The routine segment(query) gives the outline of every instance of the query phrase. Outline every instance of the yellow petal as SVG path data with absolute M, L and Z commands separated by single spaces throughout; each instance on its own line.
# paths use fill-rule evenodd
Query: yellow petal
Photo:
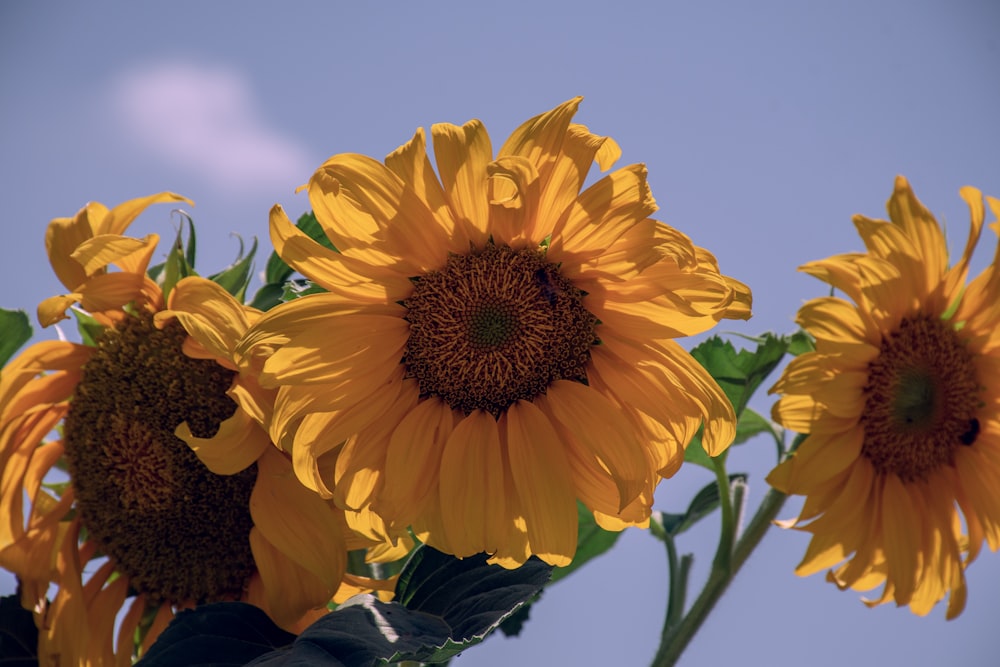
M 271 442 L 266 432 L 248 415 L 238 408 L 232 416 L 221 423 L 216 434 L 210 438 L 199 438 L 193 435 L 186 421 L 181 423 L 175 431 L 175 435 L 186 443 L 198 455 L 199 459 L 210 470 L 217 475 L 230 475 L 242 471 L 258 460 L 267 448 L 271 447 Z
M 70 318 L 65 312 L 82 298 L 82 294 L 77 292 L 48 298 L 42 301 L 37 308 L 37 317 L 40 323 L 43 327 L 47 327 L 58 322 Z
M 368 265 L 322 246 L 292 224 L 280 206 L 276 205 L 272 208 L 270 216 L 270 236 L 276 252 L 293 268 L 331 292 L 354 302 L 367 303 L 391 303 L 405 297 L 413 288 L 402 274 L 394 275 L 385 269 Z
M 150 205 L 158 203 L 183 202 L 194 207 L 194 202 L 180 195 L 170 192 L 162 192 L 153 195 L 132 199 L 115 206 L 100 221 L 93 231 L 94 235 L 109 234 L 122 235 L 129 225 Z
M 890 474 L 885 476 L 881 512 L 884 546 L 889 574 L 895 587 L 895 599 L 900 604 L 909 604 L 917 583 L 919 556 L 923 528 L 921 524 L 922 517 L 913 512 L 912 501 L 902 482 L 896 475 Z
M 431 132 L 435 158 L 447 201 L 454 216 L 466 229 L 466 235 L 475 243 L 481 246 L 487 238 L 489 221 L 487 166 L 492 159 L 492 148 L 488 134 L 480 121 L 473 120 L 460 127 L 445 123 L 432 125 Z
M 490 207 L 490 229 L 495 242 L 515 248 L 537 246 L 538 239 L 533 238 L 531 227 L 536 219 L 539 195 L 539 185 L 538 174 L 533 164 L 525 158 L 517 156 L 501 157 L 488 165 L 488 192 Z
M 385 462 L 385 483 L 374 511 L 387 518 L 391 530 L 395 525 L 404 526 L 413 522 L 414 518 L 419 514 L 429 495 L 436 492 L 444 447 L 454 427 L 453 415 L 450 407 L 438 398 L 430 397 L 419 403 L 405 415 L 393 431 L 390 439 Z
M 262 590 L 258 594 L 251 585 L 250 601 L 265 609 L 270 617 L 280 626 L 289 629 L 306 611 L 323 605 L 331 599 L 335 588 L 330 588 L 324 580 L 290 559 L 265 538 L 256 526 L 250 533 L 250 543 Z M 263 600 L 253 599 L 262 594 Z
M 447 256 L 446 248 L 449 242 L 444 229 L 415 191 L 408 187 L 398 175 L 377 161 L 362 155 L 344 154 L 331 157 L 320 169 L 341 184 L 343 195 L 329 196 L 325 200 L 333 218 L 339 220 L 343 228 L 351 229 L 350 222 L 359 215 L 370 216 L 379 231 L 378 237 L 386 242 L 385 250 L 397 259 L 398 269 L 412 275 L 440 268 Z
M 915 246 L 922 266 L 929 282 L 928 287 L 933 290 L 944 274 L 948 264 L 947 248 L 941 228 L 933 216 L 914 195 L 906 179 L 901 176 L 896 176 L 894 192 L 887 205 L 887 209 L 891 220 L 902 228 Z
M 407 338 L 409 324 L 401 317 L 378 315 L 345 314 L 327 316 L 331 326 L 313 329 L 292 335 L 287 343 L 273 353 L 266 362 L 260 377 L 264 385 L 279 383 L 331 383 L 350 377 L 369 376 L 376 382 L 380 382 L 398 366 Z
M 412 139 L 385 158 L 385 165 L 410 187 L 434 216 L 439 226 L 444 230 L 447 241 L 446 249 L 456 253 L 467 252 L 471 239 L 467 236 L 465 227 L 456 223 L 448 207 L 444 191 L 427 156 L 425 131 L 418 127 Z
M 504 471 L 499 435 L 495 419 L 483 410 L 477 410 L 458 423 L 446 441 L 440 462 L 440 493 L 442 518 L 449 542 L 456 556 L 463 557 L 481 552 L 496 553 L 505 532 Z
M 531 402 L 519 401 L 510 407 L 502 418 L 501 439 L 505 437 L 513 483 L 522 508 L 529 542 L 532 552 L 551 565 L 564 566 L 570 563 L 575 553 L 577 544 L 577 514 L 574 489 L 569 474 L 569 467 L 558 436 L 547 417 Z
M 859 426 L 844 433 L 828 434 L 813 434 L 801 445 L 791 459 L 791 469 L 785 488 L 786 493 L 807 495 L 816 486 L 840 473 L 855 462 L 860 455 L 864 437 L 864 428 Z
M 546 395 L 538 399 L 540 405 L 549 406 L 557 424 L 567 430 L 590 450 L 601 464 L 606 467 L 618 488 L 619 500 L 617 511 L 621 510 L 635 499 L 647 486 L 652 473 L 647 459 L 633 429 L 623 414 L 606 399 L 593 389 L 577 382 L 560 380 L 551 384 Z
M 141 267 L 138 271 L 130 271 L 141 273 L 145 271 L 145 267 L 159 240 L 158 234 L 151 234 L 141 239 L 109 234 L 104 234 L 93 237 L 83 242 L 72 252 L 71 257 L 81 265 L 88 277 L 112 264 L 122 266 L 123 262 L 128 268 Z M 138 257 L 138 261 L 130 263 L 126 260 L 133 257 Z
M 210 280 L 192 276 L 179 281 L 170 294 L 169 309 L 155 315 L 157 326 L 175 316 L 187 332 L 214 355 L 231 361 L 236 344 L 250 326 L 253 311 L 239 302 L 220 285 Z
M 642 165 L 632 165 L 613 172 L 585 190 L 571 207 L 564 222 L 555 228 L 550 249 L 554 261 L 562 261 L 563 257 L 576 259 L 600 254 L 630 228 L 647 218 L 658 209 L 647 182 L 647 169 Z
M 293 472 L 291 464 L 276 449 L 268 448 L 258 460 L 257 478 L 250 500 L 250 510 L 255 526 L 264 538 L 287 558 L 321 579 L 328 589 L 335 590 L 346 567 L 346 546 L 333 509 L 322 499 L 299 483 Z

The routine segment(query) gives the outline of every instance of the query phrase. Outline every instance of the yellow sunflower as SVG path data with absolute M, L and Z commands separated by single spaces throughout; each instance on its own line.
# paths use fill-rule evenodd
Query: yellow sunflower
M 133 660 L 136 629 L 145 630 L 141 651 L 150 645 L 178 609 L 209 601 L 246 599 L 265 608 L 280 625 L 293 630 L 329 601 L 344 574 L 346 548 L 342 513 L 299 486 L 284 455 L 268 445 L 266 431 L 227 395 L 239 374 L 213 360 L 189 357 L 181 351 L 196 349 L 179 323 L 153 320 L 164 307 L 162 290 L 145 273 L 158 239 L 155 234 L 138 241 L 120 234 L 151 203 L 188 200 L 165 192 L 108 209 L 93 203 L 71 218 L 53 220 L 46 236 L 52 266 L 71 294 L 46 300 L 39 308 L 41 322 L 48 324 L 63 318 L 65 309 L 78 301 L 101 326 L 94 345 L 51 340 L 32 345 L 2 369 L 0 389 L 0 565 L 19 576 L 24 607 L 35 610 L 40 631 L 39 658 L 43 664 L 127 665 Z M 178 428 L 195 438 L 244 443 L 247 454 L 214 464 L 215 475 L 175 433 Z M 186 287 L 171 295 L 172 314 L 195 310 Z M 50 583 L 58 588 L 48 602 Z
M 494 157 L 488 134 L 479 121 L 431 126 L 437 174 L 429 163 L 423 130 L 381 162 L 356 154 L 334 155 L 317 170 L 306 187 L 317 220 L 337 251 L 326 249 L 292 225 L 279 205 L 271 210 L 271 235 L 276 250 L 287 263 L 326 290 L 278 306 L 257 320 L 239 346 L 234 357 L 265 386 L 278 388 L 270 430 L 273 441 L 291 454 L 296 473 L 305 485 L 347 509 L 382 519 L 391 538 L 404 534 L 409 525 L 424 542 L 459 557 L 485 551 L 509 568 L 536 554 L 553 565 L 569 564 L 577 545 L 577 498 L 590 508 L 601 525 L 614 530 L 647 523 L 655 484 L 678 469 L 686 446 L 704 422 L 704 447 L 715 456 L 734 438 L 734 413 L 721 389 L 674 339 L 706 331 L 723 318 L 749 318 L 750 292 L 744 285 L 720 274 L 714 257 L 677 231 L 649 217 L 656 209 L 642 164 L 619 168 L 582 190 L 592 161 L 606 171 L 621 154 L 616 143 L 572 122 L 579 97 L 521 124 Z
M 868 252 L 841 255 L 803 265 L 800 269 L 842 291 L 851 301 L 831 296 L 810 301 L 799 310 L 798 323 L 816 338 L 816 350 L 793 359 L 772 391 L 782 394 L 772 411 L 778 423 L 809 436 L 795 455 L 771 472 L 767 481 L 782 492 L 807 496 L 799 519 L 786 523 L 813 534 L 797 573 L 804 576 L 835 566 L 827 577 L 840 587 L 866 591 L 884 584 L 881 597 L 867 602 L 871 607 L 892 600 L 923 616 L 948 594 L 947 618 L 953 618 L 963 610 L 967 593 L 963 567 L 978 555 L 984 539 L 993 551 L 1000 546 L 1000 315 L 1000 244 L 992 265 L 967 285 L 968 265 L 984 224 L 983 194 L 971 187 L 962 188 L 961 195 L 971 209 L 971 231 L 960 261 L 950 268 L 944 236 L 933 216 L 914 196 L 905 178 L 898 176 L 888 206 L 890 221 L 853 217 Z M 994 214 L 1000 216 L 1000 200 L 986 198 Z M 968 533 L 965 538 L 959 509 Z

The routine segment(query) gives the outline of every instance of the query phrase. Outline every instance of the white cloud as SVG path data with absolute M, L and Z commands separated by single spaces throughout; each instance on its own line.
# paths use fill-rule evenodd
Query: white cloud
M 115 115 L 120 119 L 130 141 L 177 167 L 193 171 L 208 182 L 234 193 L 252 191 L 263 186 L 293 187 L 305 182 L 317 165 L 302 146 L 269 126 L 262 120 L 247 80 L 237 72 L 220 67 L 195 66 L 183 63 L 160 63 L 130 70 L 116 79 L 112 96 Z

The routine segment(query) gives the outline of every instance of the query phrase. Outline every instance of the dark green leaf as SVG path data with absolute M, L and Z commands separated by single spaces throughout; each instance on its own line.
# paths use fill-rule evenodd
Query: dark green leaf
M 514 637 L 518 636 L 530 617 L 530 612 L 534 604 L 539 601 L 544 591 L 544 589 L 533 598 L 522 605 L 512 614 L 503 620 L 498 627 L 505 637 Z
M 551 579 L 552 583 L 561 579 L 579 568 L 590 560 L 609 550 L 622 534 L 617 531 L 607 531 L 598 526 L 591 511 L 584 505 L 578 501 L 578 542 L 577 550 L 572 561 L 568 566 L 555 568 Z
M 738 417 L 754 392 L 781 361 L 788 347 L 788 340 L 771 334 L 765 334 L 760 338 L 756 351 L 751 351 L 744 349 L 737 352 L 731 343 L 716 336 L 710 338 L 692 350 L 692 354 L 718 383 L 732 403 Z
M 281 284 L 269 283 L 261 287 L 257 292 L 249 305 L 262 311 L 266 311 L 283 302 L 284 286 Z
M 245 299 L 246 290 L 249 283 L 253 265 L 253 261 L 258 245 L 256 237 L 254 237 L 252 246 L 249 252 L 244 256 L 244 246 L 242 238 L 237 235 L 240 245 L 240 249 L 236 261 L 221 271 L 208 278 L 221 286 L 242 303 Z
M 27 314 L 21 310 L 13 311 L 0 308 L 0 368 L 6 363 L 18 349 L 32 337 L 32 330 Z
M 38 653 L 38 631 L 31 612 L 21 607 L 19 595 L 12 595 L 0 597 L 0 663 L 5 667 L 35 667 L 39 666 Z
M 253 665 L 272 667 L 299 665 L 348 665 L 352 667 L 370 667 L 388 661 L 442 662 L 479 642 L 522 605 L 536 595 L 550 578 L 552 568 L 534 557 L 516 570 L 487 564 L 488 557 L 484 554 L 458 559 L 422 545 L 414 551 L 398 578 L 394 602 L 385 603 L 370 595 L 356 596 L 306 629 L 287 650 L 262 656 Z
M 194 609 L 181 611 L 159 637 L 141 661 L 142 667 L 172 667 L 176 665 L 241 666 L 276 649 L 291 645 L 295 636 L 281 629 L 259 608 L 249 604 L 237 602 L 226 602 L 199 606 Z
M 660 513 L 663 529 L 670 536 L 675 537 L 689 528 L 720 506 L 720 499 L 718 483 L 712 482 L 699 491 L 691 501 L 686 511 L 682 514 Z M 744 484 L 747 477 L 746 473 L 729 474 L 730 485 Z

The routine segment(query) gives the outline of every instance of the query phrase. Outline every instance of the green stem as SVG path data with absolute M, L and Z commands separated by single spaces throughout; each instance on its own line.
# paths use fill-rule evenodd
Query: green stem
M 665 535 L 664 540 L 666 545 L 668 560 L 668 579 L 669 590 L 667 610 L 661 635 L 666 635 L 670 628 L 680 621 L 684 610 L 686 589 L 686 581 L 681 579 L 687 573 L 682 573 L 678 560 L 676 547 L 672 535 Z
M 701 593 L 683 619 L 664 633 L 660 646 L 652 663 L 652 667 L 672 667 L 677 661 L 744 563 L 763 537 L 780 510 L 786 498 L 786 495 L 771 488 L 766 495 L 759 508 L 731 553 L 727 570 L 714 566 Z
M 712 460 L 719 492 L 721 520 L 721 535 L 713 563 L 712 569 L 727 573 L 731 566 L 732 549 L 736 531 L 729 477 L 725 465 L 725 456 L 719 456 Z
M 784 493 L 770 488 L 744 532 L 732 547 L 728 557 L 719 557 L 725 541 L 731 546 L 735 532 L 733 528 L 732 506 L 729 502 L 728 478 L 723 465 L 716 465 L 716 472 L 720 485 L 720 498 L 723 511 L 723 534 L 720 540 L 719 550 L 705 586 L 684 618 L 677 624 L 664 631 L 651 667 L 672 667 L 676 663 L 732 580 L 760 542 L 777 516 L 787 497 Z M 785 455 L 791 455 L 807 436 L 799 434 L 795 439 Z M 730 513 L 728 517 L 730 531 L 726 532 L 727 518 L 725 511 L 728 505 Z

